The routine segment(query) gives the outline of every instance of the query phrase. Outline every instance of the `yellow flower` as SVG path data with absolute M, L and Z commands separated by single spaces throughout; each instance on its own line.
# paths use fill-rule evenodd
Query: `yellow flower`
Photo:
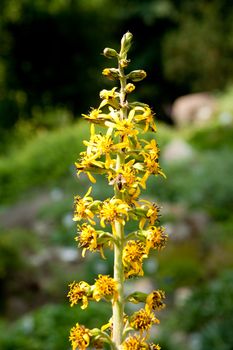
M 142 140 L 147 144 L 144 147 L 145 150 L 149 150 L 150 155 L 155 159 L 158 159 L 160 150 L 155 139 L 153 139 L 149 142 L 145 140 Z
M 118 297 L 117 284 L 115 280 L 107 275 L 98 275 L 98 279 L 96 281 L 94 285 L 93 298 L 97 301 L 98 301 L 102 298 L 103 298 L 109 301 L 110 300 L 116 301 Z
M 125 223 L 125 219 L 128 219 L 128 215 L 129 205 L 124 202 L 120 199 L 112 198 L 104 201 L 100 207 L 99 213 L 100 219 L 100 223 L 102 227 L 105 227 L 105 222 L 110 223 L 112 226 L 113 233 L 115 234 L 115 222 L 116 220 L 122 224 L 124 225 Z
M 82 157 L 79 163 L 77 162 L 75 162 L 76 169 L 78 170 L 77 174 L 78 176 L 81 172 L 85 172 L 88 176 L 89 180 L 93 183 L 97 182 L 96 181 L 95 178 L 91 175 L 90 171 L 97 168 L 97 169 L 101 169 L 104 168 L 104 163 L 100 161 L 97 161 L 96 158 L 98 158 L 98 154 L 89 153 L 89 155 L 87 152 L 83 152 L 81 153 L 80 153 Z
M 74 201 L 74 215 L 73 220 L 75 221 L 79 221 L 83 219 L 86 219 L 90 221 L 90 223 L 94 225 L 95 223 L 94 219 L 93 221 L 94 214 L 90 209 L 90 204 L 94 203 L 93 202 L 93 198 L 89 196 L 90 193 L 92 189 L 92 187 L 89 188 L 89 189 L 83 198 L 82 198 L 79 196 L 75 196 Z
M 69 285 L 70 289 L 67 296 L 68 297 L 71 304 L 71 307 L 78 303 L 80 301 L 82 301 L 82 304 L 81 309 L 85 309 L 88 305 L 88 299 L 87 295 L 90 289 L 90 288 L 89 284 L 84 281 L 82 281 L 78 283 L 74 281 L 70 284 Z
M 138 185 L 137 187 L 133 187 L 129 188 L 128 192 L 126 193 L 125 194 L 125 200 L 129 205 L 133 206 L 137 206 L 138 202 L 137 201 L 140 194 L 140 189 Z
M 106 168 L 109 168 L 112 162 L 110 154 L 116 147 L 111 136 L 112 135 L 105 134 L 107 135 L 96 134 L 94 133 L 91 138 L 90 141 L 84 141 L 84 144 L 89 147 L 88 148 L 93 156 L 94 154 L 95 159 L 102 156 L 104 154 L 106 158 L 105 165 Z M 94 165 L 96 165 L 100 167 L 104 167 L 102 162 L 95 162 Z
M 144 309 L 140 309 L 140 310 L 134 313 L 131 318 L 130 322 L 130 326 L 136 330 L 140 331 L 141 336 L 142 335 L 144 331 L 148 331 L 152 326 L 153 324 L 157 324 L 160 323 L 158 319 L 154 316 L 154 314 Z
M 99 108 L 101 108 L 106 105 L 108 104 L 114 107 L 115 108 L 119 108 L 119 93 L 116 92 L 117 87 L 115 87 L 111 90 L 105 90 L 105 89 L 100 92 L 100 98 L 103 100 L 100 105 Z
M 77 324 L 76 322 L 76 326 L 72 327 L 70 331 L 70 334 L 69 339 L 72 345 L 72 350 L 84 350 L 88 347 L 90 342 L 90 338 L 89 329 L 85 328 L 85 326 Z
M 88 114 L 90 115 L 83 114 L 81 115 L 87 119 L 93 120 L 98 119 L 99 115 L 100 115 L 101 111 L 100 109 L 92 109 L 90 113 Z
M 144 273 L 142 268 L 143 260 L 143 259 L 147 257 L 144 243 L 138 240 L 129 240 L 125 246 L 123 250 L 123 264 L 125 268 L 125 277 L 127 278 L 133 275 L 135 275 L 142 276 Z
M 97 109 L 92 109 L 89 115 L 83 114 L 82 115 L 83 117 L 92 123 L 97 124 L 104 125 L 105 121 L 109 118 L 107 114 L 102 113 L 102 112 L 99 108 Z
M 166 244 L 168 238 L 167 234 L 164 233 L 164 229 L 165 228 L 161 227 L 150 226 L 146 231 L 146 249 L 148 253 L 150 249 L 156 249 L 160 250 L 164 248 Z
M 149 153 L 145 152 L 144 150 L 139 154 L 143 156 L 143 165 L 141 166 L 143 171 L 145 171 L 145 173 L 142 179 L 141 180 L 141 186 L 146 189 L 146 182 L 149 176 L 153 174 L 154 175 L 161 175 L 166 178 L 166 176 L 162 171 L 159 164 L 158 160 L 159 152 L 159 148 L 158 148 L 155 140 L 153 140 L 145 146 L 144 149 L 149 150 Z M 144 140 L 143 140 L 141 141 L 148 142 Z
M 165 304 L 163 300 L 165 299 L 165 295 L 164 291 L 160 290 L 155 290 L 147 296 L 146 301 L 145 309 L 150 312 L 153 310 L 156 311 L 158 311 L 164 308 L 165 306 Z
M 117 115 L 114 116 L 114 121 L 110 122 L 108 120 L 105 124 L 105 125 L 115 129 L 115 136 L 119 136 L 121 137 L 121 141 L 126 143 L 127 147 L 131 147 L 129 137 L 135 138 L 139 132 L 135 127 L 133 120 L 134 115 L 134 111 L 132 109 L 129 113 L 129 114 L 127 119 L 122 119 Z
M 135 107 L 135 111 L 140 111 L 143 113 L 141 114 L 136 114 L 134 118 L 135 120 L 136 121 L 140 123 L 141 122 L 145 123 L 144 133 L 145 132 L 147 132 L 150 127 L 151 129 L 151 130 L 155 132 L 156 130 L 156 126 L 154 120 L 154 115 L 149 107 L 149 106 L 142 107 L 138 106 L 139 107 Z
M 144 158 L 144 163 L 146 171 L 150 173 L 151 174 L 158 174 L 160 167 L 159 169 L 158 157 L 150 153 L 145 153 L 143 152 L 142 154 Z
M 124 342 L 122 343 L 121 348 L 123 350 L 145 350 L 149 349 L 148 346 L 148 344 L 143 341 L 138 335 L 134 335 L 126 338 Z
M 81 247 L 83 248 L 82 255 L 84 258 L 86 250 L 95 251 L 98 249 L 97 240 L 97 231 L 91 226 L 85 223 L 81 226 L 79 226 L 80 232 L 79 236 L 74 238 L 77 241 L 79 241 Z
M 137 176 L 137 171 L 133 166 L 133 165 L 135 161 L 134 159 L 123 165 L 114 173 L 111 172 L 108 177 L 109 183 L 110 185 L 115 184 L 116 184 L 119 191 L 123 191 L 126 192 L 131 188 L 136 188 L 139 186 L 139 182 Z
M 139 223 L 139 228 L 142 230 L 147 220 L 148 220 L 151 225 L 152 225 L 158 220 L 159 212 L 159 208 L 155 203 L 151 204 L 150 202 L 145 200 L 141 200 L 141 202 L 143 202 L 146 204 L 145 209 L 147 210 L 146 215 L 145 217 L 142 217 Z M 144 206 L 143 204 L 142 209 Z

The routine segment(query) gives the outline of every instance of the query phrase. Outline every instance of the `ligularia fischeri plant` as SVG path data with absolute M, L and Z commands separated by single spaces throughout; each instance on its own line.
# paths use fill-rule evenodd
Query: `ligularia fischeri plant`
M 103 54 L 110 59 L 116 59 L 118 64 L 117 68 L 105 68 L 102 73 L 107 78 L 120 84 L 109 90 L 101 90 L 100 95 L 101 102 L 97 108 L 91 110 L 89 114 L 82 115 L 90 124 L 90 141 L 83 141 L 87 149 L 80 154 L 80 158 L 75 164 L 78 175 L 84 172 L 92 183 L 96 183 L 95 174 L 103 174 L 113 190 L 113 196 L 102 201 L 91 197 L 92 188 L 91 185 L 84 197 L 76 196 L 74 200 L 74 216 L 73 220 L 78 222 L 78 234 L 75 238 L 82 249 L 83 258 L 87 250 L 94 252 L 98 251 L 104 259 L 104 250 L 112 249 L 114 256 L 113 276 L 99 274 L 92 285 L 84 281 L 74 281 L 69 286 L 68 298 L 72 307 L 79 303 L 82 309 L 87 309 L 89 301 L 97 301 L 103 300 L 112 304 L 112 314 L 107 325 L 100 328 L 89 329 L 84 325 L 77 323 L 71 329 L 69 338 L 73 350 L 79 349 L 84 350 L 88 348 L 101 349 L 106 342 L 110 348 L 116 350 L 127 350 L 148 349 L 159 350 L 161 346 L 149 342 L 151 326 L 159 324 L 157 312 L 165 307 L 165 293 L 161 290 L 153 290 L 148 294 L 141 291 L 134 291 L 129 295 L 125 295 L 124 284 L 127 279 L 144 275 L 143 266 L 144 259 L 149 258 L 151 251 L 160 250 L 166 245 L 167 237 L 163 227 L 158 224 L 159 208 L 155 203 L 140 198 L 141 190 L 146 189 L 146 184 L 150 175 L 164 175 L 159 164 L 159 149 L 155 139 L 142 136 L 148 132 L 156 132 L 154 114 L 148 105 L 140 102 L 130 102 L 126 99 L 135 89 L 134 83 L 143 80 L 147 73 L 143 70 L 135 70 L 126 74 L 125 70 L 130 62 L 127 56 L 132 40 L 132 34 L 128 31 L 122 38 L 119 53 L 113 49 L 105 48 Z M 125 312 L 126 303 L 139 303 L 144 306 L 128 316 Z M 137 229 L 133 232 L 126 233 L 127 222 L 134 219 Z

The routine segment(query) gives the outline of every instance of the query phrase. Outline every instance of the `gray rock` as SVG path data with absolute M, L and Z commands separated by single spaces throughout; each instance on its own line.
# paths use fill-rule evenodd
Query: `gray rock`
M 188 143 L 181 139 L 176 138 L 178 139 L 174 139 L 168 144 L 164 147 L 162 156 L 161 158 L 165 161 L 170 163 L 180 161 L 187 160 L 193 157 L 195 153 L 193 149 Z
M 199 125 L 206 124 L 213 116 L 216 111 L 217 107 L 217 101 L 213 96 L 208 93 L 198 93 L 186 95 L 181 97 L 177 98 L 173 104 L 171 112 L 171 116 L 175 123 L 179 127 L 183 127 L 189 125 Z

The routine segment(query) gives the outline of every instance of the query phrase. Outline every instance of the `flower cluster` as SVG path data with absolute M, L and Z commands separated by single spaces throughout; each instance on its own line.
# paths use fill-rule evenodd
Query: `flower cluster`
M 82 309 L 86 309 L 90 300 L 110 302 L 112 306 L 112 316 L 110 322 L 99 329 L 95 328 L 91 330 L 77 323 L 70 331 L 70 339 L 73 350 L 79 349 L 84 350 L 90 346 L 94 348 L 102 348 L 104 342 L 108 343 L 111 348 L 117 350 L 133 350 L 137 349 L 160 350 L 160 345 L 148 343 L 149 333 L 152 326 L 160 323 L 155 313 L 164 308 L 165 293 L 161 290 L 155 290 L 148 294 L 136 291 L 125 297 L 124 292 L 124 283 L 126 279 L 135 277 L 144 276 L 143 263 L 150 255 L 151 251 L 159 251 L 165 247 L 167 240 L 167 236 L 163 227 L 159 226 L 159 208 L 157 204 L 141 198 L 142 191 L 146 189 L 146 184 L 150 175 L 165 177 L 159 163 L 159 147 L 154 137 L 149 137 L 147 132 L 156 133 L 155 115 L 151 108 L 146 104 L 138 102 L 129 102 L 127 98 L 135 89 L 134 83 L 143 80 L 146 76 L 146 72 L 142 70 L 135 70 L 126 74 L 125 70 L 129 64 L 127 54 L 131 46 L 132 34 L 128 32 L 122 37 L 120 52 L 108 48 L 104 49 L 104 55 L 110 59 L 116 59 L 118 63 L 118 68 L 105 68 L 102 73 L 107 78 L 113 81 L 120 81 L 120 87 L 115 86 L 110 90 L 103 89 L 100 93 L 100 105 L 82 116 L 90 123 L 90 139 L 82 141 L 86 147 L 85 151 L 80 153 L 80 158 L 75 164 L 77 171 L 77 175 L 84 172 L 92 183 L 96 182 L 95 174 L 103 174 L 113 190 L 113 196 L 102 201 L 95 199 L 91 196 L 92 186 L 88 189 L 87 193 L 82 197 L 78 195 L 74 198 L 74 215 L 73 220 L 79 222 L 77 235 L 75 239 L 82 250 L 82 256 L 85 257 L 86 251 L 99 252 L 103 258 L 105 249 L 114 249 L 114 276 L 104 275 L 99 275 L 92 286 L 84 281 L 72 282 L 69 286 L 68 298 L 71 306 L 79 304 Z M 124 314 L 124 304 L 128 302 L 145 304 L 142 308 L 130 315 Z M 137 222 L 137 229 L 131 233 L 125 233 L 126 224 L 130 219 Z

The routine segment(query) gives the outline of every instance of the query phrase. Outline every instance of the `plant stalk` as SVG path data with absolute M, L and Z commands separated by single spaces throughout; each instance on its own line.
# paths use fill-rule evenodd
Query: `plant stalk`
M 117 350 L 119 350 L 120 346 L 123 341 L 124 321 L 124 269 L 122 259 L 124 243 L 124 225 L 116 220 L 115 222 L 116 242 L 114 245 L 114 278 L 118 285 L 118 299 L 113 304 L 113 341 L 115 345 Z M 125 92 L 126 80 L 123 68 L 119 65 L 120 81 L 121 85 L 120 96 L 120 102 L 121 106 L 120 111 L 120 115 L 121 119 L 127 119 L 127 110 L 125 98 L 126 97 Z M 118 152 L 116 162 L 116 171 L 121 168 L 125 161 L 125 155 L 122 150 Z M 115 198 L 123 199 L 122 193 L 118 188 L 116 183 L 114 188 Z

